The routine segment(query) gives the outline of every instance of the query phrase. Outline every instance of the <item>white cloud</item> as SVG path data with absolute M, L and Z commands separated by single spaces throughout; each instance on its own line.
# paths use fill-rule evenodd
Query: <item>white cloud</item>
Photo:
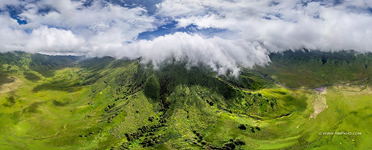
M 280 1 L 277 5 L 273 5 L 271 0 L 250 1 L 242 0 L 231 1 L 223 0 L 180 0 L 176 1 L 166 1 L 158 6 L 160 10 L 158 15 L 167 17 L 171 17 L 179 21 L 178 27 L 184 27 L 192 24 L 196 25 L 200 28 L 215 28 L 228 29 L 232 31 L 238 31 L 240 37 L 250 41 L 258 41 L 268 47 L 270 51 L 281 51 L 289 49 L 298 49 L 305 48 L 329 51 L 343 50 L 347 50 L 351 49 L 363 52 L 371 51 L 372 43 L 372 36 L 371 31 L 372 15 L 366 11 L 362 10 L 370 6 L 369 2 L 361 0 L 349 1 L 336 6 L 332 6 L 322 5 L 318 2 L 310 2 L 305 6 L 297 1 L 290 0 Z M 209 12 L 205 13 L 196 14 L 186 12 L 181 14 L 170 12 L 178 12 L 173 6 L 179 6 L 176 8 L 181 8 L 180 12 L 190 9 L 196 9 L 195 12 Z M 202 4 L 198 7 L 194 7 L 194 3 Z M 359 11 L 351 9 L 357 7 Z M 237 37 L 230 37 L 233 39 Z
M 145 62 L 152 61 L 156 65 L 173 56 L 177 60 L 184 60 L 184 58 L 188 58 L 190 64 L 195 64 L 199 62 L 207 64 L 220 73 L 225 73 L 228 69 L 232 70 L 234 74 L 237 74 L 239 70 L 237 65 L 245 67 L 251 67 L 256 64 L 266 64 L 269 60 L 266 49 L 256 42 L 251 43 L 244 40 L 228 40 L 217 37 L 207 38 L 196 34 L 192 35 L 179 32 L 171 35 L 160 36 L 152 41 L 143 40 L 133 43 L 124 45 L 122 50 L 117 53 L 118 56 L 126 56 L 130 58 L 135 58 L 142 57 Z
M 20 2 L 15 0 L 0 0 L 0 8 L 2 8 L 7 5 L 16 5 L 20 4 Z
M 84 39 L 75 36 L 71 31 L 53 28 L 49 28 L 45 26 L 36 29 L 31 33 L 27 42 L 25 46 L 25 50 L 31 52 L 67 52 L 71 53 L 77 50 L 82 50 L 82 46 L 84 45 Z
M 16 20 L 13 19 L 8 16 L 0 15 L 0 52 L 11 51 L 18 50 L 22 50 L 24 47 L 25 42 L 27 42 L 27 35 L 23 30 L 17 29 L 18 24 Z
M 238 66 L 249 67 L 255 64 L 263 64 L 269 61 L 268 52 L 278 52 L 290 49 L 299 49 L 303 48 L 327 51 L 347 50 L 351 49 L 361 52 L 371 52 L 372 42 L 372 16 L 369 9 L 372 5 L 369 0 L 348 0 L 334 6 L 334 1 L 313 2 L 309 1 L 305 5 L 299 0 L 177 0 L 165 0 L 156 5 L 158 11 L 152 16 L 148 15 L 146 9 L 139 7 L 127 8 L 97 0 L 89 7 L 82 7 L 82 1 L 60 0 L 53 1 L 43 0 L 33 3 L 14 1 L 0 1 L 0 9 L 7 5 L 15 5 L 22 4 L 25 9 L 19 16 L 29 23 L 25 25 L 18 25 L 16 20 L 9 17 L 8 13 L 0 12 L 0 51 L 23 50 L 30 52 L 37 52 L 61 54 L 66 53 L 86 54 L 90 56 L 109 56 L 134 58 L 143 57 L 145 61 L 152 61 L 158 63 L 172 56 L 178 59 L 188 58 L 191 64 L 198 62 L 202 62 L 209 65 L 217 71 L 224 72 L 229 68 L 237 74 Z M 156 37 L 152 41 L 135 39 L 142 32 L 155 30 L 159 26 L 164 24 L 169 18 L 178 22 L 175 28 L 181 28 L 193 25 L 200 29 L 213 28 L 224 29 L 232 32 L 222 37 L 187 33 L 177 33 Z M 55 10 L 45 13 L 39 13 L 39 9 L 49 7 Z
M 17 47 L 17 50 L 24 50 L 30 52 L 57 52 L 61 53 L 66 52 L 70 53 L 74 51 L 77 53 L 87 53 L 87 51 L 99 51 L 108 47 L 116 47 L 127 41 L 131 41 L 137 37 L 139 33 L 157 28 L 153 24 L 155 21 L 154 17 L 148 16 L 143 8 L 136 7 L 131 9 L 110 4 L 101 5 L 99 1 L 94 2 L 91 7 L 82 7 L 80 2 L 76 1 L 62 0 L 52 1 L 46 0 L 42 0 L 36 3 L 29 3 L 24 5 L 25 9 L 19 16 L 23 20 L 29 22 L 25 25 L 18 25 L 16 20 L 10 18 L 8 14 L 0 14 L 0 18 L 6 18 L 2 34 L 15 31 L 23 33 L 13 39 L 26 39 L 17 43 L 4 41 L 2 45 L 2 51 L 9 51 L 14 50 L 13 47 Z M 57 10 L 42 14 L 37 11 L 47 6 Z M 24 30 L 33 31 L 28 34 Z

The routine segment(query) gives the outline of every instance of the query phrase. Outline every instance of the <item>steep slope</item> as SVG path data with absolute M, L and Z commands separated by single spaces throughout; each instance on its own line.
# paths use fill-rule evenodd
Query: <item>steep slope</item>
M 303 51 L 286 51 L 283 53 L 274 53 L 270 55 L 271 63 L 264 67 L 257 66 L 255 69 L 261 73 L 266 75 L 291 88 L 305 87 L 312 88 L 350 82 L 365 79 L 372 76 L 372 70 L 370 66 L 372 66 L 372 53 L 363 54 L 359 54 L 353 51 L 329 52 L 311 51 L 305 50 Z
M 244 69 L 240 76 L 234 77 L 218 75 L 208 68 L 202 65 L 190 67 L 184 62 L 169 62 L 154 70 L 150 64 L 141 64 L 140 59 L 134 60 L 115 59 L 110 57 L 85 59 L 81 57 L 63 56 L 53 56 L 7 53 L 7 57 L 16 59 L 9 61 L 3 61 L 1 76 L 22 82 L 17 88 L 0 94 L 0 118 L 3 122 L 0 126 L 1 133 L 0 148 L 5 149 L 161 149 L 291 149 L 338 148 L 347 147 L 351 149 L 371 147 L 368 143 L 371 132 L 367 127 L 370 122 L 371 111 L 367 108 L 372 106 L 368 80 L 329 87 L 320 96 L 318 91 L 307 89 L 288 89 L 275 84 L 271 74 L 265 75 L 265 69 L 274 72 L 275 66 L 254 70 Z M 363 135 L 329 136 L 322 132 L 361 132 Z M 319 112 L 320 102 L 325 100 L 327 105 Z M 6 81 L 1 86 L 14 83 L 16 81 Z M 306 63 L 297 60 L 298 64 L 306 67 Z M 288 72 L 278 72 L 284 76 Z M 302 84 L 301 81 L 291 83 Z M 285 84 L 285 79 L 279 82 Z

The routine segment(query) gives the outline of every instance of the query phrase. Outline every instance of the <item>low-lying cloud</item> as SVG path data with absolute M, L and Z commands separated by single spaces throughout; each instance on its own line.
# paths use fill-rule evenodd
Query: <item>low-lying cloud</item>
M 93 56 L 107 56 L 135 58 L 142 57 L 145 62 L 151 61 L 157 64 L 171 57 L 181 60 L 187 58 L 191 65 L 201 62 L 208 65 L 221 73 L 231 70 L 235 73 L 239 72 L 239 67 L 251 67 L 256 64 L 264 64 L 270 61 L 267 55 L 271 52 L 280 52 L 286 50 L 295 50 L 304 48 L 325 51 L 353 50 L 363 53 L 372 51 L 372 3 L 368 0 L 341 1 L 327 0 L 322 1 L 300 0 L 195 0 L 164 0 L 152 7 L 147 5 L 143 7 L 139 5 L 134 7 L 126 7 L 100 0 L 93 1 L 89 6 L 85 6 L 86 1 L 57 0 L 53 1 L 46 0 L 34 1 L 8 1 L 0 0 L 0 52 L 17 50 L 53 54 L 73 54 Z M 225 30 L 230 33 L 222 37 L 218 35 L 205 35 L 192 30 L 185 32 L 175 32 L 145 40 L 137 39 L 138 35 L 144 32 L 160 30 L 160 26 L 171 23 L 176 22 L 174 29 L 187 29 L 191 26 L 201 29 L 208 29 Z M 20 9 L 20 13 L 15 17 L 6 9 L 10 6 Z M 158 8 L 150 13 L 146 8 Z M 20 21 L 26 21 L 26 24 L 19 24 Z

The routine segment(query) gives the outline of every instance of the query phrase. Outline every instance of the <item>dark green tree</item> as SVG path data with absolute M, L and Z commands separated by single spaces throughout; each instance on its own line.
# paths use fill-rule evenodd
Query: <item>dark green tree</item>
M 154 100 L 155 101 L 159 100 L 160 98 L 160 85 L 156 77 L 155 76 L 151 76 L 146 83 L 144 88 L 144 92 L 146 96 L 147 97 L 148 97 Z

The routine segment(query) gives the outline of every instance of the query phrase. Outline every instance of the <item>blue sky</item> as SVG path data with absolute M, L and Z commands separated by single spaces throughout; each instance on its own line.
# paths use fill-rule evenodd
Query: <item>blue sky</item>
M 226 34 L 227 29 L 222 29 L 210 27 L 203 29 L 199 28 L 195 25 L 192 24 L 186 27 L 180 28 L 175 28 L 178 22 L 170 18 L 165 18 L 170 20 L 168 20 L 162 24 L 160 24 L 153 30 L 140 33 L 136 39 L 145 39 L 150 40 L 155 38 L 159 36 L 163 36 L 167 34 L 172 34 L 176 32 L 181 32 L 196 33 L 205 35 L 209 37 L 216 35 L 221 35 Z M 156 17 L 160 20 L 164 20 L 164 18 L 157 16 L 156 12 L 158 9 L 156 5 L 161 3 L 163 0 L 150 0 L 152 1 L 144 0 L 105 0 L 99 2 L 103 5 L 111 4 L 118 5 L 122 7 L 131 8 L 141 7 L 145 9 L 147 15 Z M 4 7 L 0 9 L 2 13 L 6 12 L 9 13 L 9 16 L 17 21 L 19 25 L 27 24 L 27 20 L 19 16 L 26 9 L 25 6 L 28 3 L 20 3 L 17 5 L 4 5 Z M 342 5 L 346 0 L 302 0 L 297 2 L 306 7 L 308 3 L 318 3 L 323 6 L 333 6 Z M 54 8 L 49 6 L 44 6 L 38 9 L 37 14 L 47 14 L 53 11 L 59 11 Z M 287 20 L 284 18 L 282 18 L 280 13 L 275 14 L 268 14 L 262 18 L 270 20 L 274 17 L 283 20 Z M 81 5 L 85 7 L 90 7 L 96 0 L 81 0 Z M 28 4 L 36 4 L 41 0 L 29 0 Z M 271 5 L 278 5 L 281 3 L 278 1 L 271 1 Z M 372 8 L 370 7 L 365 8 L 372 13 Z M 314 19 L 315 18 L 319 19 L 319 15 L 314 15 Z M 357 10 L 359 8 L 352 8 Z M 28 29 L 27 32 L 31 32 Z M 291 21 L 290 19 L 286 21 Z M 76 0 L 74 1 L 80 1 Z
M 191 64 L 202 62 L 221 72 L 231 69 L 238 71 L 239 66 L 248 67 L 269 62 L 268 53 L 302 49 L 327 51 L 354 50 L 362 53 L 371 52 L 372 42 L 372 1 L 368 0 L 150 0 L 26 0 L 0 0 L 0 52 L 19 50 L 35 53 L 58 54 L 71 54 L 93 56 L 113 56 L 118 58 L 125 57 L 133 58 L 142 57 L 145 61 L 160 62 L 170 57 L 178 59 L 189 58 Z

